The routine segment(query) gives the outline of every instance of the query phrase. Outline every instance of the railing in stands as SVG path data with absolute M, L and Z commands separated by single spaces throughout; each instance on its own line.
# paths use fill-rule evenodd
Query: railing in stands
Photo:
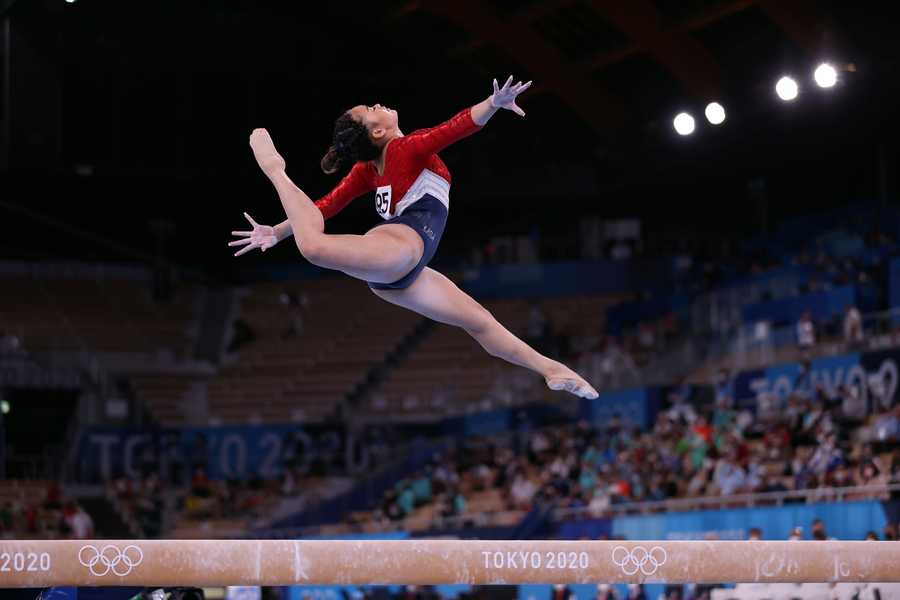
M 816 345 L 802 351 L 796 344 L 795 325 L 772 329 L 767 323 L 747 324 L 713 336 L 693 335 L 671 345 L 640 371 L 639 385 L 651 385 L 669 383 L 693 372 L 692 378 L 709 376 L 712 371 L 724 366 L 733 371 L 747 370 L 782 363 L 794 362 L 856 352 L 877 351 L 900 346 L 900 308 L 862 314 L 863 339 L 855 343 L 846 342 L 843 337 L 843 325 L 818 326 Z
M 850 500 L 873 499 L 888 499 L 891 494 L 900 492 L 900 482 L 896 483 L 860 486 L 816 488 L 778 492 L 770 492 L 672 499 L 659 501 L 634 502 L 614 504 L 599 510 L 593 509 L 589 506 L 573 508 L 556 508 L 553 515 L 556 520 L 574 519 L 590 517 L 607 517 L 664 512 L 683 512 L 696 510 L 764 506 L 779 506 L 789 503 L 842 502 Z
M 802 351 L 796 345 L 795 325 L 772 329 L 765 323 L 744 325 L 733 331 L 724 339 L 710 345 L 706 352 L 707 356 L 716 356 L 726 360 L 735 368 L 745 369 L 759 367 L 773 362 L 800 360 Z M 824 324 L 817 324 L 816 344 L 806 351 L 805 358 L 815 358 L 853 352 L 882 350 L 900 345 L 900 308 L 862 314 L 862 340 L 854 343 L 846 341 L 843 336 L 843 323 L 829 327 Z

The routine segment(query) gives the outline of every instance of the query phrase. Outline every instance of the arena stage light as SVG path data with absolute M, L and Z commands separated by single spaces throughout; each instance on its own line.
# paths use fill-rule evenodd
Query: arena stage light
M 726 117 L 725 110 L 721 104 L 717 102 L 710 102 L 705 109 L 705 115 L 710 124 L 717 125 L 723 123 Z
M 784 101 L 793 101 L 798 95 L 798 84 L 794 79 L 788 76 L 783 76 L 777 81 L 775 88 L 777 94 L 780 99 Z
M 831 88 L 837 83 L 837 71 L 830 63 L 822 63 L 814 70 L 814 79 L 817 85 L 822 88 Z
M 678 134 L 684 136 L 689 135 L 695 131 L 695 120 L 691 115 L 685 112 L 681 112 L 673 119 L 673 126 Z

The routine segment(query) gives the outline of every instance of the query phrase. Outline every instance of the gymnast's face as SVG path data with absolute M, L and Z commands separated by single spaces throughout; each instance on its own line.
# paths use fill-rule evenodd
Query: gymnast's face
M 379 104 L 369 106 L 365 105 L 359 105 L 354 107 L 349 111 L 352 117 L 366 126 L 373 142 L 379 145 L 385 144 L 399 133 L 398 122 L 398 115 L 396 111 L 383 106 Z

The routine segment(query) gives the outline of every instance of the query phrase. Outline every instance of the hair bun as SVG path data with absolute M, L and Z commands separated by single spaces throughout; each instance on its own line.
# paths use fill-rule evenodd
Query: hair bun
M 331 146 L 325 155 L 321 160 L 320 165 L 323 171 L 327 174 L 331 174 L 337 171 L 342 161 L 341 157 L 335 147 Z

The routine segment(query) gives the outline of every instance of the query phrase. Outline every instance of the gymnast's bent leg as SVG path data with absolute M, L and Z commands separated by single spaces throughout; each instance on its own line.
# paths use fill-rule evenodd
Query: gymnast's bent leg
M 386 301 L 411 310 L 439 322 L 463 328 L 490 354 L 514 364 L 528 368 L 542 375 L 550 388 L 554 390 L 564 390 L 585 398 L 596 398 L 598 394 L 590 384 L 566 366 L 539 353 L 500 324 L 491 313 L 442 274 L 430 268 L 425 268 L 411 285 L 404 289 L 373 289 L 374 293 Z
M 293 183 L 285 173 L 285 161 L 276 150 L 268 133 L 263 129 L 256 129 L 251 136 L 250 143 L 259 166 L 274 185 L 291 225 L 295 241 L 302 255 L 310 262 L 320 267 L 337 270 L 368 282 L 379 283 L 391 283 L 402 278 L 417 265 L 424 252 L 424 244 L 420 236 L 409 227 L 399 224 L 386 224 L 376 228 L 364 235 L 330 235 L 324 233 L 324 219 L 320 211 L 304 192 Z

